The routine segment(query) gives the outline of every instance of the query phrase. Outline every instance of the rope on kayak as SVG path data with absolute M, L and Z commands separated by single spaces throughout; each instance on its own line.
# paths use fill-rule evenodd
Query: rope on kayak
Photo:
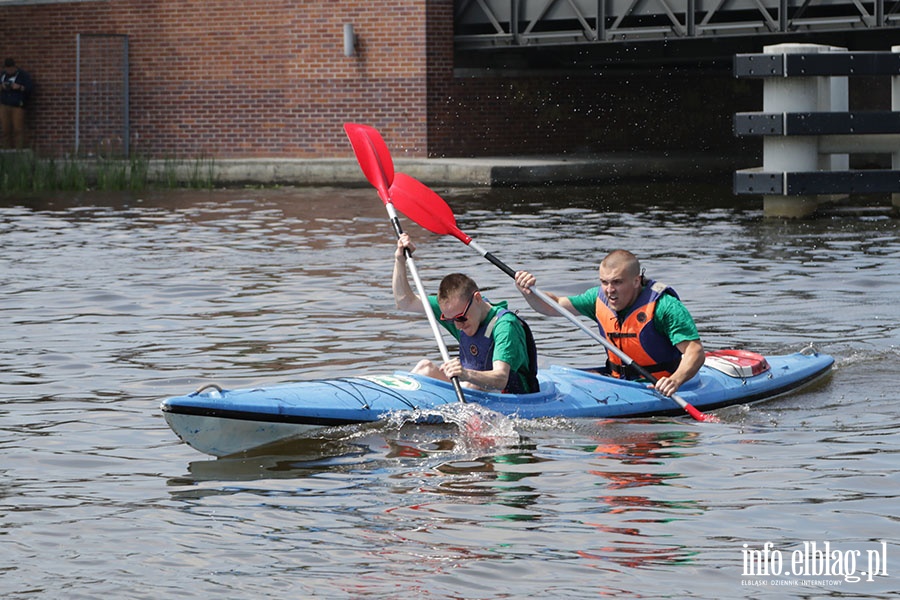
M 221 393 L 224 391 L 222 387 L 215 383 L 206 383 L 198 388 L 192 395 L 198 395 L 207 390 L 208 389 L 213 389 Z
M 401 402 L 414 411 L 417 407 L 402 395 L 383 386 L 357 378 L 337 378 L 339 379 L 323 381 L 355 397 L 360 403 L 362 407 L 367 410 L 371 409 L 368 402 L 358 388 L 365 388 L 379 393 L 388 395 Z M 350 389 L 337 385 L 338 382 L 348 384 Z

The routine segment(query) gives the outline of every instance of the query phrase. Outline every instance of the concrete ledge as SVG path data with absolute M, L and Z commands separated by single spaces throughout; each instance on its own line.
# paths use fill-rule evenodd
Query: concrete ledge
M 704 155 L 680 156 L 640 155 L 630 154 L 576 157 L 518 157 L 395 159 L 395 171 L 405 173 L 429 185 L 472 187 L 589 183 L 626 179 L 682 179 L 705 178 L 716 175 L 730 176 L 747 158 Z M 174 167 L 180 175 L 208 173 L 217 185 L 251 184 L 266 185 L 297 185 L 355 187 L 369 185 L 355 159 L 217 159 L 197 165 L 188 163 Z
M 261 185 L 265 186 L 282 185 L 337 186 L 360 186 L 368 184 L 356 161 L 343 159 L 314 159 L 304 160 L 282 159 L 217 159 L 203 162 L 199 167 L 189 163 L 176 166 L 175 170 L 179 177 L 198 172 L 202 175 L 208 174 L 215 184 L 224 185 Z
M 624 153 L 573 157 L 547 156 L 466 158 L 395 159 L 394 171 L 405 173 L 431 186 L 474 187 L 533 186 L 559 184 L 586 184 L 628 180 L 708 180 L 719 177 L 730 177 L 747 162 L 747 157 L 728 157 L 708 155 L 683 155 L 675 156 Z M 145 169 L 148 180 L 177 185 L 218 186 L 256 185 L 263 186 L 309 186 L 366 187 L 370 185 L 355 158 L 299 159 L 266 158 L 248 159 L 179 159 L 127 160 L 87 158 L 73 160 L 80 170 L 90 177 L 105 171 L 116 174 L 119 170 Z M 9 155 L 25 157 L 27 161 L 35 160 L 31 152 L 16 152 Z

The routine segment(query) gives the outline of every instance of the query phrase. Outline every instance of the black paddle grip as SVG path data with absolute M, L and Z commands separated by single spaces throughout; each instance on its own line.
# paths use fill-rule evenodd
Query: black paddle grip
M 398 238 L 403 234 L 403 231 L 398 218 L 394 217 L 390 219 L 394 230 Z
M 492 254 L 489 252 L 484 253 L 484 257 L 511 277 L 515 278 L 516 271 L 515 271 Z
M 395 217 L 391 219 L 391 223 L 393 227 L 398 238 L 403 234 L 402 227 L 400 223 L 399 218 Z M 412 257 L 412 252 L 409 247 L 405 247 L 404 252 L 407 258 Z

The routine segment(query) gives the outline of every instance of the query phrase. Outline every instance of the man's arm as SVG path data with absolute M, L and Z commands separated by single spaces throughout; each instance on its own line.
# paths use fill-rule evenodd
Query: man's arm
M 407 273 L 405 248 L 409 247 L 410 251 L 414 251 L 415 247 L 409 239 L 408 235 L 404 233 L 398 239 L 395 254 L 395 258 L 392 277 L 392 290 L 397 308 L 404 311 L 424 313 L 424 306 L 420 298 L 415 294 L 410 285 Z
M 698 340 L 689 340 L 675 345 L 681 353 L 681 362 L 676 370 L 668 377 L 663 377 L 652 386 L 668 397 L 677 392 L 679 388 L 699 371 L 706 359 L 706 355 L 703 349 L 703 343 Z
M 529 288 L 536 285 L 536 278 L 528 272 L 520 271 L 515 274 L 515 280 L 517 287 L 530 306 L 539 313 L 549 316 L 560 316 L 558 310 L 535 295 Z M 542 292 L 548 297 L 560 306 L 574 315 L 578 316 L 579 314 L 567 297 L 561 297 L 548 292 Z
M 463 368 L 458 358 L 455 358 L 450 361 L 442 365 L 441 369 L 448 378 L 457 377 L 462 381 L 472 384 L 480 389 L 488 391 L 499 391 L 505 388 L 509 378 L 510 369 L 510 365 L 504 361 L 494 360 L 492 364 L 492 369 L 488 371 L 479 371 Z

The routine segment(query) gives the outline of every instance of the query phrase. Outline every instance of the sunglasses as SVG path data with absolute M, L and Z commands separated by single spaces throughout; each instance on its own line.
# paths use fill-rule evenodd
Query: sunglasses
M 463 311 L 455 316 L 451 317 L 446 317 L 442 312 L 440 316 L 440 320 L 445 321 L 453 321 L 461 323 L 465 323 L 469 319 L 467 319 L 466 315 L 471 305 L 474 298 L 475 292 L 470 298 Z

